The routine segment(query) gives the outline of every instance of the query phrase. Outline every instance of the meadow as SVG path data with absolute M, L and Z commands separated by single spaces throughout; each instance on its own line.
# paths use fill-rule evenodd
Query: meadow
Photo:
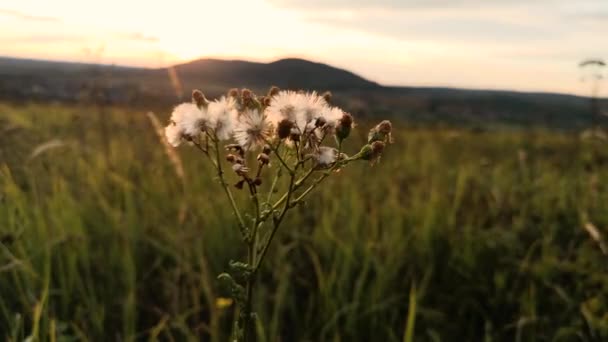
M 608 341 L 608 250 L 602 236 L 608 234 L 608 142 L 596 139 L 581 139 L 580 132 L 536 129 L 494 130 L 422 126 L 394 120 L 395 142 L 376 166 L 358 165 L 344 170 L 349 176 L 332 178 L 288 217 L 259 277 L 255 306 L 260 341 Z M 243 257 L 237 226 L 206 160 L 194 149 L 184 146 L 168 154 L 144 110 L 77 105 L 0 103 L 0 338 L 9 341 L 73 341 L 194 340 L 225 341 L 235 311 L 225 287 L 215 278 L 233 261 Z M 349 151 L 364 140 L 368 123 L 361 122 Z M 168 113 L 158 113 L 163 125 Z

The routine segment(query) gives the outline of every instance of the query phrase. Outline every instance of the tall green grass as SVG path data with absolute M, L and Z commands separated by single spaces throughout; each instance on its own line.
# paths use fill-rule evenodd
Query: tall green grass
M 397 123 L 395 141 L 377 166 L 358 165 L 343 171 L 346 175 L 332 178 L 286 221 L 259 277 L 255 308 L 258 315 L 260 341 L 604 341 L 608 339 L 608 257 L 602 253 L 601 241 L 584 229 L 589 223 L 608 236 L 608 154 L 606 142 L 579 139 L 578 135 L 547 131 L 483 132 L 465 130 L 412 128 Z M 237 227 L 207 163 L 193 148 L 177 149 L 186 173 L 180 178 L 145 114 L 116 108 L 97 115 L 99 108 L 79 106 L 0 104 L 0 338 L 16 342 L 29 337 L 39 341 L 109 340 L 227 340 L 235 308 L 219 304 L 218 299 L 229 295 L 216 278 L 234 260 L 243 258 Z M 363 134 L 352 138 L 354 147 L 364 139 Z

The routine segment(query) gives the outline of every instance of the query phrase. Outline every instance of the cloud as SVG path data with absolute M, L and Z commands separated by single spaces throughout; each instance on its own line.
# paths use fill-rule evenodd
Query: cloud
M 516 5 L 527 4 L 528 0 L 489 0 L 485 1 L 475 0 L 310 0 L 306 1 L 292 0 L 267 0 L 273 5 L 279 7 L 297 9 L 322 10 L 335 9 L 422 9 L 470 8 L 471 7 L 478 8 L 482 7 L 487 8 L 507 7 Z M 534 0 L 538 3 L 549 4 L 559 2 L 559 0 Z
M 600 11 L 596 12 L 582 13 L 574 15 L 572 15 L 572 19 L 573 19 L 586 22 L 602 24 L 608 24 L 608 10 L 606 11 Z
M 86 37 L 82 36 L 59 34 L 33 34 L 29 35 L 23 35 L 15 37 L 0 37 L 0 41 L 5 43 L 22 44 L 45 44 L 68 43 L 81 43 L 86 41 Z
M 62 21 L 58 18 L 45 16 L 40 16 L 32 15 L 24 13 L 17 11 L 6 9 L 0 9 L 0 16 L 6 16 L 16 18 L 20 20 L 26 21 L 47 22 L 58 22 Z
M 388 11 L 367 11 L 363 13 L 316 13 L 305 16 L 309 21 L 332 26 L 336 26 L 381 35 L 400 40 L 414 40 L 462 42 L 472 43 L 487 42 L 502 42 L 533 41 L 557 38 L 562 33 L 558 30 L 546 28 L 536 23 L 532 24 L 524 21 L 509 20 L 490 14 L 463 16 L 459 14 L 451 15 L 422 14 L 412 15 L 398 11 L 394 12 Z
M 116 34 L 116 38 L 124 40 L 127 40 L 143 42 L 155 43 L 159 42 L 159 38 L 154 36 L 149 36 L 142 33 L 137 32 L 135 33 L 120 33 Z

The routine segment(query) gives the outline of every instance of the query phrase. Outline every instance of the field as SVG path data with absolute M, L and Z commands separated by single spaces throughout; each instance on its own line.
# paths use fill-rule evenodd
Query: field
M 260 275 L 255 305 L 259 320 L 259 341 L 608 341 L 608 250 L 602 236 L 608 234 L 608 152 L 606 141 L 581 138 L 579 132 L 518 129 L 497 131 L 460 128 L 431 128 L 395 121 L 395 142 L 375 167 L 361 164 L 343 171 L 345 175 L 331 179 L 288 217 Z M 218 184 L 212 180 L 210 165 L 192 147 L 179 147 L 176 158 L 170 160 L 145 112 L 107 107 L 3 103 L 0 108 L 0 338 L 7 341 L 38 340 L 42 341 L 227 340 L 235 307 L 226 299 L 230 293 L 215 279 L 230 263 L 243 257 L 238 231 Z M 369 124 L 361 121 L 350 152 L 363 138 Z

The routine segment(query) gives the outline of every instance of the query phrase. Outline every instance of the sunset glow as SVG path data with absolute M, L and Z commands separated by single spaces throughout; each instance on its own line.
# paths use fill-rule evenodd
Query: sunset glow
M 290 0 L 191 1 L 181 0 L 153 2 L 109 0 L 102 2 L 59 0 L 54 1 L 23 0 L 0 3 L 0 55 L 5 56 L 159 67 L 205 57 L 240 59 L 266 62 L 285 57 L 301 57 L 347 69 L 383 84 L 445 86 L 564 92 L 586 94 L 588 87 L 581 82 L 577 63 L 587 57 L 608 58 L 608 47 L 604 33 L 608 31 L 608 3 L 601 0 L 580 1 L 540 0 L 532 4 L 516 1 L 496 1 L 490 6 L 480 0 L 464 0 L 455 5 L 447 1 L 362 1 L 308 1 L 306 6 Z

